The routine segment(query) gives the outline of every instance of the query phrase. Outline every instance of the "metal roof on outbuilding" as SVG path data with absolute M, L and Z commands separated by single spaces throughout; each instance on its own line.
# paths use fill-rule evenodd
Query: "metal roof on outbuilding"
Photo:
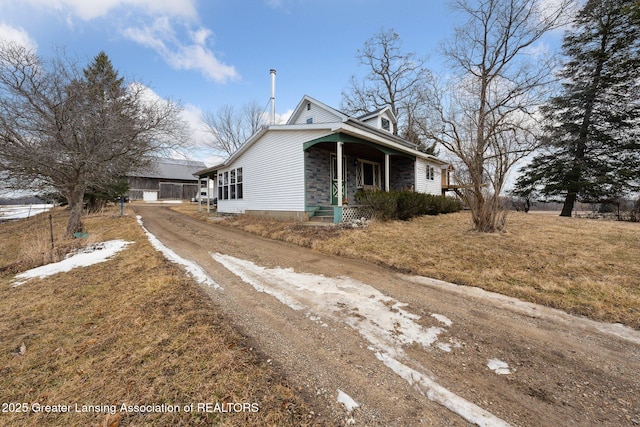
M 205 162 L 188 160 L 163 158 L 158 158 L 147 168 L 127 174 L 129 175 L 127 176 L 149 178 L 157 178 L 179 180 L 195 180 L 194 173 L 206 168 Z

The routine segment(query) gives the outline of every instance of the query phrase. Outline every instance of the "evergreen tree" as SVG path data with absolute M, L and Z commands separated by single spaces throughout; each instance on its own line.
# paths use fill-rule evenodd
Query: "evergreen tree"
M 576 201 L 595 202 L 609 200 L 639 188 L 640 174 L 640 26 L 634 9 L 638 0 L 589 0 L 573 22 L 573 30 L 565 35 L 563 49 L 567 59 L 560 75 L 563 85 L 561 94 L 550 101 L 543 110 L 548 125 L 543 149 L 523 171 L 523 175 L 518 179 L 514 193 L 521 196 L 537 195 L 546 200 L 565 199 L 561 216 L 570 216 Z

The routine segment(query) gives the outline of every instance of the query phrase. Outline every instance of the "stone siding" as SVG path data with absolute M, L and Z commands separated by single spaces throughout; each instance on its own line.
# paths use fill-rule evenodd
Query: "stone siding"
M 331 204 L 330 191 L 330 152 L 312 147 L 305 152 L 305 174 L 306 206 L 325 206 Z
M 414 160 L 401 156 L 394 156 L 390 158 L 390 184 L 391 190 L 401 190 L 414 189 L 415 179 Z

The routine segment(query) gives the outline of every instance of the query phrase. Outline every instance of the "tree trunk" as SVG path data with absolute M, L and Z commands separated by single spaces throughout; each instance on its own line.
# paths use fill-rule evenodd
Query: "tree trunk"
M 572 215 L 572 211 L 576 200 L 576 196 L 577 196 L 575 192 L 571 192 L 569 193 L 568 193 L 565 199 L 564 203 L 560 216 L 567 217 L 571 217 Z
M 75 186 L 69 193 L 67 197 L 70 211 L 66 232 L 67 236 L 71 237 L 74 233 L 83 231 L 82 216 L 84 193 L 84 188 L 80 186 Z

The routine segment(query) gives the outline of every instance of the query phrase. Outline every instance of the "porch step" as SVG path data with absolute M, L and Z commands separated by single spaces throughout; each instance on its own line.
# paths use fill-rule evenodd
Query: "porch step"
M 333 223 L 334 219 L 334 212 L 333 207 L 320 207 L 314 211 L 313 215 L 310 219 L 311 222 Z

